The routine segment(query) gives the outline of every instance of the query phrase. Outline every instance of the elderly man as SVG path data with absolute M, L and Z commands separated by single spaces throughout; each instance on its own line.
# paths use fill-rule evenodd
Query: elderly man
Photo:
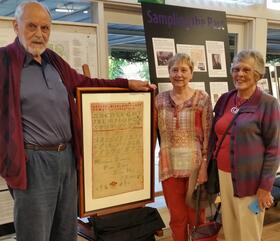
M 76 166 L 81 160 L 81 129 L 78 119 L 74 98 L 76 86 L 93 86 L 128 87 L 133 90 L 148 90 L 153 87 L 146 82 L 134 80 L 117 79 L 115 80 L 91 79 L 79 74 L 74 70 L 60 57 L 47 47 L 51 29 L 51 17 L 49 11 L 41 3 L 34 1 L 20 3 L 15 12 L 15 20 L 13 24 L 17 37 L 14 43 L 0 49 L 0 124 L 1 128 L 0 137 L 0 173 L 5 179 L 8 185 L 12 190 L 15 202 L 14 213 L 14 222 L 18 241 L 73 241 L 77 239 L 76 219 L 77 215 L 77 187 Z

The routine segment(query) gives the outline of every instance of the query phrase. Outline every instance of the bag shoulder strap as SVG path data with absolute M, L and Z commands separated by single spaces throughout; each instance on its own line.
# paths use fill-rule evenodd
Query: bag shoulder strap
M 237 112 L 234 116 L 233 118 L 227 127 L 222 137 L 220 142 L 219 143 L 215 152 L 214 158 L 216 158 L 221 147 L 223 140 L 224 142 L 225 136 L 226 136 L 234 121 L 235 121 L 239 114 L 239 112 Z
M 237 112 L 234 116 L 233 118 L 227 127 L 220 141 L 216 151 L 215 152 L 214 158 L 216 158 L 219 151 L 222 143 L 227 133 L 231 127 L 234 121 L 235 121 L 239 114 L 239 112 Z M 197 197 L 196 202 L 196 217 L 195 224 L 196 226 L 199 225 L 200 207 L 200 185 L 197 187 L 199 188 Z M 213 221 L 216 221 L 218 214 L 220 209 L 221 203 L 219 203 L 214 216 Z

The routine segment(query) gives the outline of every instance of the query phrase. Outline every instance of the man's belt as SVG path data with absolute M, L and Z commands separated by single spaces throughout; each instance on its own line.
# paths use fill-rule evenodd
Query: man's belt
M 65 144 L 62 143 L 62 144 L 48 146 L 44 146 L 36 145 L 25 143 L 24 145 L 25 149 L 28 149 L 38 151 L 54 151 L 58 152 L 63 151 L 66 149 L 67 145 L 67 143 Z

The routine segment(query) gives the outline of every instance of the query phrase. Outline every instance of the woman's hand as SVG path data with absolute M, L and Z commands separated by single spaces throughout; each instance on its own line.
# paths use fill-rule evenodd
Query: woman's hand
M 202 162 L 199 169 L 198 174 L 197 182 L 198 184 L 202 184 L 206 182 L 208 177 L 207 172 L 207 163 L 206 161 L 202 161 Z
M 257 191 L 257 197 L 260 209 L 263 210 L 263 209 L 271 207 L 271 206 L 273 203 L 273 198 L 270 192 L 260 188 Z

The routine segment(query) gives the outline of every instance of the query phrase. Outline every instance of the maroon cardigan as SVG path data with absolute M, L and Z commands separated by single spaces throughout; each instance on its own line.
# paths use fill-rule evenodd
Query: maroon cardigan
M 254 196 L 259 188 L 269 191 L 271 191 L 275 179 L 275 175 L 280 163 L 280 106 L 278 100 L 262 91 L 257 87 L 256 91 L 249 100 L 240 107 L 238 116 L 234 121 L 230 133 L 230 146 L 228 147 L 230 154 L 231 174 L 234 193 L 236 197 Z M 236 95 L 237 90 L 233 90 L 222 95 L 219 99 L 214 109 L 215 114 L 209 141 L 209 151 L 208 158 L 213 155 L 218 140 L 215 131 L 215 125 L 224 113 L 227 104 L 232 95 Z
M 25 52 L 17 37 L 13 44 L 0 48 L 0 174 L 11 188 L 26 190 L 27 186 L 26 165 L 27 157 L 24 149 L 22 123 L 21 118 L 20 85 L 21 72 L 24 62 Z M 50 49 L 47 49 L 46 52 L 52 65 L 56 68 L 67 90 L 71 113 L 72 143 L 78 168 L 81 161 L 82 148 L 81 125 L 78 118 L 77 109 L 75 102 L 75 92 L 77 87 L 99 87 L 103 86 L 112 87 L 128 87 L 128 81 L 123 79 L 109 80 L 93 78 L 95 79 L 88 78 L 83 75 L 79 74 L 66 63 L 63 59 Z

